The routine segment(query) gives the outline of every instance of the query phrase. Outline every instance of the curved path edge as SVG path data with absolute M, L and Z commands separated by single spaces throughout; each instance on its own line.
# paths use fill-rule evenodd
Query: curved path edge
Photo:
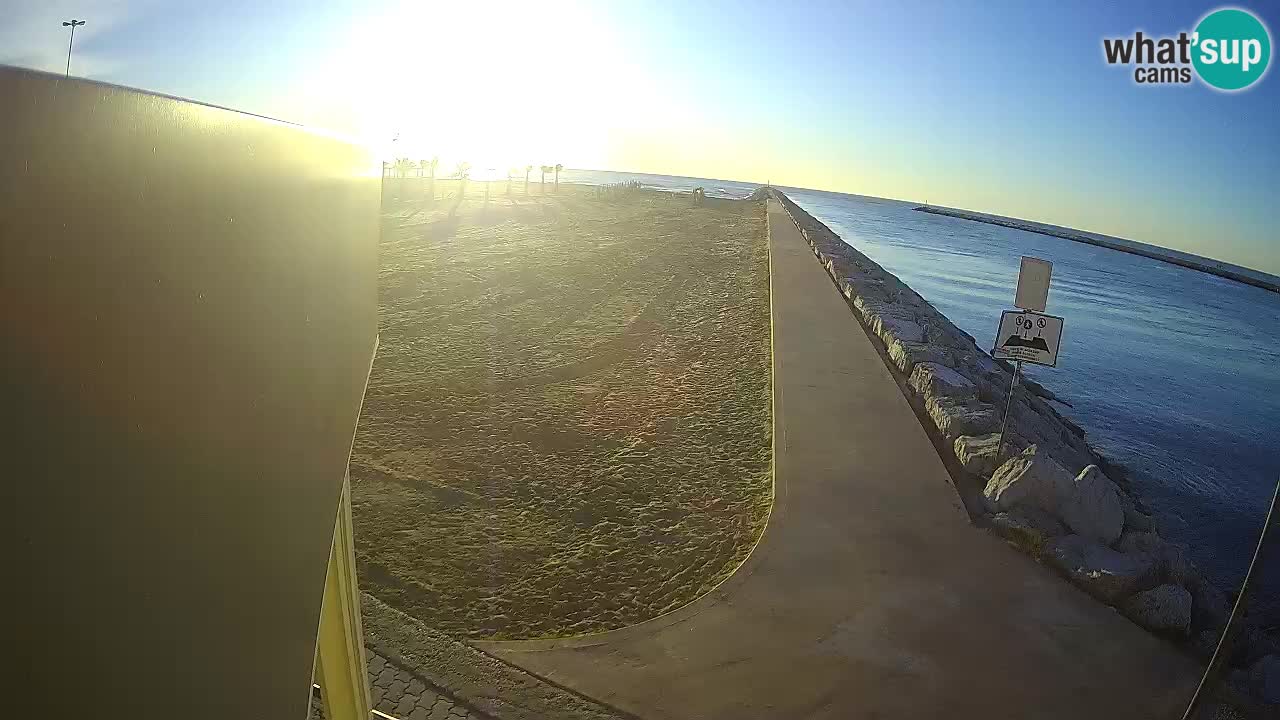
M 776 508 L 749 562 L 708 596 L 658 619 L 598 636 L 546 642 L 476 643 L 482 650 L 540 677 L 643 718 L 885 718 L 1096 717 L 1163 718 L 1181 710 L 1199 675 L 1193 662 L 971 523 L 936 450 L 872 344 L 785 212 L 769 212 L 773 325 L 775 489 L 786 510 Z
M 634 716 L 531 673 L 431 628 L 419 620 L 388 606 L 367 593 L 361 593 L 362 625 L 367 647 L 374 655 L 371 666 L 381 657 L 392 665 L 376 667 L 380 672 L 389 668 L 392 674 L 402 668 L 420 679 L 429 687 L 472 710 L 473 714 L 500 720 L 541 720 L 545 718 L 560 718 L 564 720 L 634 720 Z
M 772 496 L 764 527 L 746 556 L 730 573 L 705 593 L 685 604 L 650 619 L 612 630 L 571 636 L 510 640 L 471 640 L 470 644 L 484 651 L 497 653 L 503 651 L 533 651 L 601 645 L 654 631 L 680 622 L 696 615 L 723 600 L 751 575 L 767 545 L 771 529 L 785 515 L 786 497 L 785 483 L 780 482 L 776 470 L 776 461 L 778 450 L 777 411 L 779 401 L 772 367 L 770 377 L 772 399 L 771 403 L 772 447 L 770 472 L 772 485 Z M 773 320 L 772 256 L 770 262 L 770 355 L 772 360 L 774 347 Z

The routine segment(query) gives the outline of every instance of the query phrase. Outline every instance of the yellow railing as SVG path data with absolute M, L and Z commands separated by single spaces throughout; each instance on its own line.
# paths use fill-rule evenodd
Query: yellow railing
M 348 475 L 344 480 L 335 526 L 317 638 L 316 678 L 321 689 L 327 720 L 367 720 L 373 714 L 380 717 L 388 717 L 371 709 L 371 697 L 366 670 L 366 661 L 360 615 L 359 593 L 356 572 L 351 517 L 350 480 Z

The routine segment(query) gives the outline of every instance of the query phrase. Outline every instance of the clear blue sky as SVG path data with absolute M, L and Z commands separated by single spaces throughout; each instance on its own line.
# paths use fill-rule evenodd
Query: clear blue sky
M 19 2 L 0 0 L 0 62 L 60 71 L 65 60 L 65 18 L 78 15 L 91 23 L 78 31 L 73 74 L 199 99 L 369 138 L 385 151 L 511 165 L 547 163 L 758 181 L 918 200 L 1034 219 L 1136 239 L 1280 273 L 1280 237 L 1274 193 L 1280 186 L 1280 75 L 1273 71 L 1247 93 L 1221 94 L 1202 85 L 1139 87 L 1129 69 L 1104 64 L 1102 37 L 1189 31 L 1216 3 L 1168 2 L 799 2 L 628 2 L 454 3 L 404 2 L 261 3 L 238 0 L 167 7 L 147 0 Z M 1280 4 L 1245 2 L 1273 31 L 1280 27 Z

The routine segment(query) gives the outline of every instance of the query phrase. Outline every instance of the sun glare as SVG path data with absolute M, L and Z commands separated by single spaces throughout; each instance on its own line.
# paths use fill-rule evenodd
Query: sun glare
M 654 82 L 636 64 L 627 62 L 626 51 L 603 6 L 575 2 L 527 3 L 501 2 L 482 4 L 402 4 L 353 26 L 346 43 L 332 53 L 327 64 L 314 73 L 306 92 L 321 97 L 337 120 L 368 140 L 384 159 L 440 156 L 443 169 L 465 160 L 478 170 L 494 168 L 504 176 L 508 168 L 557 163 L 579 167 L 603 167 L 607 162 L 613 132 L 644 120 L 639 116 L 666 112 Z

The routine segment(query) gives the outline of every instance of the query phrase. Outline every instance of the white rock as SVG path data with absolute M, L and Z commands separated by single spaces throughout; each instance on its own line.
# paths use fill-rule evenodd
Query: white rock
M 1075 535 L 1069 535 L 1049 542 L 1045 550 L 1045 555 L 1049 563 L 1060 570 L 1075 584 L 1096 597 L 1111 604 L 1143 588 L 1150 580 L 1154 573 L 1154 567 L 1148 558 L 1120 553 L 1092 540 Z
M 936 321 L 931 328 L 929 335 L 929 342 L 946 346 L 961 351 L 971 351 L 975 347 L 973 339 L 958 329 L 930 305 L 922 311 L 934 317 Z
M 999 431 L 977 436 L 960 436 L 953 444 L 953 451 L 961 465 L 967 470 L 977 476 L 989 479 L 1000 464 L 999 459 L 1007 460 L 1025 450 L 1031 443 L 1013 431 L 1008 431 L 1005 436 L 1002 457 L 998 459 L 996 454 L 999 443 Z
M 1091 455 L 1081 453 L 1058 440 L 1043 441 L 1042 447 L 1066 469 L 1074 475 L 1078 474 L 1090 465 L 1094 464 L 1095 458 Z
M 853 285 L 855 294 L 871 300 L 883 302 L 887 301 L 888 297 L 883 281 L 863 275 L 849 278 Z
M 862 296 L 857 296 L 854 301 L 854 307 L 861 315 L 866 323 L 878 337 L 881 332 L 883 319 L 887 317 L 894 317 L 909 320 L 915 316 L 909 310 L 891 302 L 874 299 Z
M 939 431 L 950 442 L 962 435 L 981 435 L 993 431 L 998 426 L 998 417 L 993 407 L 973 400 L 962 401 L 949 398 L 925 397 L 925 409 Z
M 1157 631 L 1185 631 L 1191 622 L 1192 598 L 1189 592 L 1180 585 L 1164 584 L 1151 590 L 1137 593 L 1123 602 L 1123 611 L 1136 622 L 1149 629 Z
M 981 477 L 988 477 L 995 469 L 996 452 L 1000 437 L 998 433 L 990 433 L 979 436 L 963 436 L 956 438 L 953 444 L 953 451 L 958 461 L 968 472 Z
M 1065 469 L 1036 446 L 1032 445 L 1003 463 L 995 472 L 984 489 L 984 495 L 993 510 L 1006 511 L 1019 506 L 1032 506 L 1058 516 L 1059 499 L 1069 494 L 1072 479 Z
M 906 342 L 922 342 L 924 338 L 924 328 L 916 321 L 891 315 L 889 316 L 881 316 L 876 330 L 881 339 L 887 343 L 894 339 Z
M 844 278 L 837 283 L 842 295 L 851 301 L 858 293 L 857 285 L 849 280 L 848 278 Z
M 887 329 L 886 322 L 891 324 L 908 322 L 915 326 L 915 313 L 908 307 L 892 301 L 882 301 L 864 297 L 860 297 L 854 300 L 854 308 L 859 311 L 874 334 L 883 339 Z M 922 342 L 924 330 L 920 329 L 919 337 L 913 338 L 904 335 L 899 339 L 909 342 Z
M 888 354 L 893 363 L 905 374 L 910 375 L 916 363 L 929 362 L 945 365 L 949 365 L 952 361 L 948 352 L 944 349 L 924 343 L 909 343 L 896 339 L 886 344 Z
M 1031 554 L 1038 555 L 1048 541 L 1066 534 L 1067 530 L 1055 517 L 1035 507 L 1019 507 L 1004 513 L 998 513 L 991 518 L 991 527 L 995 532 Z
M 1057 515 L 1077 534 L 1110 545 L 1120 537 L 1124 523 L 1124 514 L 1118 490 L 1112 481 L 1095 465 L 1089 465 L 1076 476 L 1068 494 L 1060 498 Z
M 976 388 L 970 380 L 955 370 L 937 363 L 923 362 L 915 365 L 909 379 L 909 385 L 919 394 L 925 396 L 964 398 L 976 398 Z

